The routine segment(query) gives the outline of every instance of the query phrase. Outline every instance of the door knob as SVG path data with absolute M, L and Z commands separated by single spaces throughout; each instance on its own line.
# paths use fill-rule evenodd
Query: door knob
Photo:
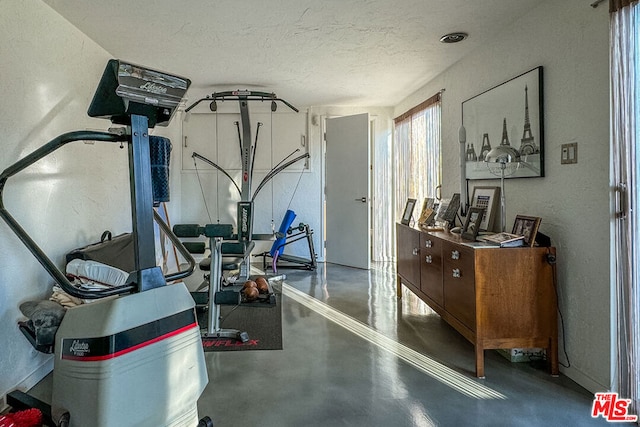
M 356 198 L 355 201 L 359 201 L 363 203 L 366 203 L 367 201 L 367 197 L 364 197 L 360 198 Z

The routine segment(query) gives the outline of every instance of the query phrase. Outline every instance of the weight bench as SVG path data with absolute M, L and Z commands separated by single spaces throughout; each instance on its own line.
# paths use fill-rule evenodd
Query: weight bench
M 211 338 L 234 338 L 246 343 L 249 339 L 248 333 L 233 329 L 221 329 L 220 324 L 220 313 L 222 304 L 237 305 L 241 303 L 241 295 L 239 291 L 222 291 L 223 271 L 236 270 L 241 263 L 246 263 L 248 272 L 251 252 L 256 244 L 251 241 L 222 242 L 224 239 L 234 239 L 232 224 L 208 224 L 203 227 L 196 224 L 174 225 L 173 232 L 179 237 L 198 237 L 203 236 L 209 238 L 210 256 L 198 263 L 201 270 L 208 271 L 208 280 L 204 281 L 196 291 L 191 293 L 198 307 L 209 307 L 206 332 L 201 335 Z M 204 242 L 188 242 L 185 246 L 201 253 L 205 252 Z M 237 262 L 229 262 L 223 263 L 223 258 L 234 258 Z M 241 280 L 248 280 L 248 273 L 245 277 L 240 277 Z M 208 286 L 208 292 L 201 291 Z

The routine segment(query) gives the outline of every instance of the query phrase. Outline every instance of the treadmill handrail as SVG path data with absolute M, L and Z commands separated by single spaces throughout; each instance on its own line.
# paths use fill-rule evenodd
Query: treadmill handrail
M 0 176 L 0 216 L 51 276 L 61 287 L 64 291 L 73 296 L 84 299 L 94 299 L 131 292 L 136 289 L 135 283 L 96 291 L 89 291 L 80 289 L 72 285 L 65 275 L 46 255 L 12 216 L 4 206 L 3 193 L 6 182 L 9 178 L 70 142 L 85 140 L 105 142 L 121 142 L 128 141 L 130 136 L 113 134 L 107 132 L 89 131 L 74 131 L 60 135 L 5 169 Z
M 86 291 L 73 286 L 66 276 L 44 253 L 6 209 L 4 205 L 3 196 L 4 186 L 9 178 L 68 143 L 81 140 L 89 140 L 105 142 L 122 142 L 130 140 L 127 134 L 119 135 L 105 132 L 89 131 L 74 131 L 59 136 L 7 168 L 0 175 L 0 215 L 14 232 L 64 291 L 75 297 L 86 299 L 94 299 L 131 292 L 136 289 L 135 283 L 96 291 Z M 179 280 L 192 274 L 196 265 L 195 260 L 159 214 L 154 210 L 154 218 L 156 222 L 190 266 L 185 270 L 163 276 L 168 281 Z
M 0 175 L 0 216 L 49 274 L 63 290 L 74 297 L 90 299 L 101 298 L 106 296 L 117 295 L 135 290 L 135 285 L 131 284 L 97 291 L 88 291 L 74 287 L 66 276 L 40 248 L 8 211 L 4 205 L 3 192 L 8 179 L 19 172 L 23 170 L 62 147 L 71 142 L 78 141 L 124 142 L 129 139 L 129 135 L 118 135 L 106 132 L 88 131 L 74 131 L 60 135 L 8 167 Z

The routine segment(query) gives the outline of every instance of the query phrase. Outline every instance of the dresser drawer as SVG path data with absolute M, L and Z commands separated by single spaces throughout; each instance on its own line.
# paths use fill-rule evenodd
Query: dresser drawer
M 425 233 L 420 233 L 420 244 L 421 254 L 428 255 L 432 257 L 428 263 L 436 265 L 441 265 L 442 244 L 442 240 Z
M 420 256 L 420 232 L 405 225 L 397 224 L 396 230 L 397 236 L 397 274 L 403 278 L 405 282 L 407 282 L 416 288 L 420 289 L 420 264 L 419 260 Z
M 470 329 L 475 331 L 476 321 L 475 277 L 474 266 L 474 252 L 472 248 L 464 247 L 460 245 L 455 245 L 448 242 L 443 242 L 442 247 L 442 261 L 444 305 L 445 310 Z
M 426 233 L 421 233 L 420 242 L 421 281 L 420 286 L 421 291 L 427 295 L 432 300 L 440 306 L 444 308 L 444 300 L 442 274 L 442 241 Z

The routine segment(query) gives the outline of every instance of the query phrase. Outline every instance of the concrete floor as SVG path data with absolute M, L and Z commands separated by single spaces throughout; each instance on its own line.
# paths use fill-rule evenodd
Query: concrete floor
M 379 265 L 368 271 L 321 263 L 317 271 L 279 270 L 287 276 L 283 286 L 283 350 L 206 353 L 210 382 L 199 402 L 200 415 L 210 415 L 217 427 L 242 426 L 532 426 L 607 425 L 602 418 L 590 418 L 593 395 L 564 376 L 553 378 L 541 364 L 512 363 L 495 351 L 486 351 L 486 380 L 473 377 L 474 367 L 473 346 L 405 288 L 402 300 L 396 298 L 395 267 Z M 393 343 L 403 344 L 400 352 Z M 424 354 L 431 359 L 419 360 Z M 345 320 L 341 312 L 352 318 Z
M 199 415 L 211 417 L 216 427 L 239 426 L 281 427 L 346 426 L 565 426 L 608 425 L 605 419 L 591 419 L 592 395 L 563 375 L 553 378 L 540 363 L 512 363 L 495 351 L 486 351 L 485 364 L 486 379 L 475 379 L 473 346 L 405 288 L 402 300 L 396 298 L 396 282 L 394 266 L 377 265 L 368 271 L 321 263 L 315 272 L 287 269 L 278 272 L 286 274 L 286 280 L 279 286 L 283 293 L 282 311 L 284 350 L 205 353 L 210 381 L 198 402 Z M 34 395 L 45 400 L 50 388 L 50 377 L 36 387 Z M 201 279 L 193 275 L 189 287 Z

